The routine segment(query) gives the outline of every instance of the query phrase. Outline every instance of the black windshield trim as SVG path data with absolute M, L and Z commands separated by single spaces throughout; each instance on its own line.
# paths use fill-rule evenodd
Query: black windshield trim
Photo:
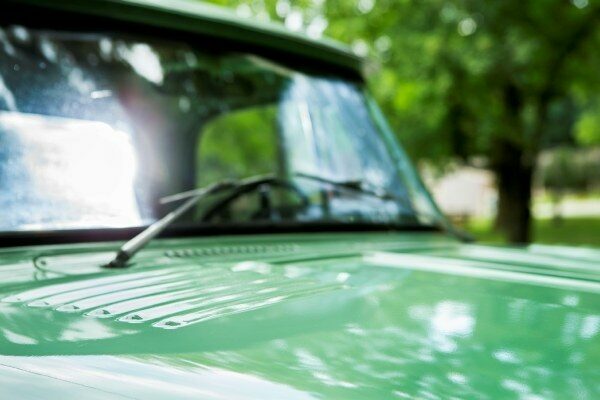
M 310 75 L 322 75 L 346 79 L 351 82 L 362 84 L 366 81 L 362 71 L 362 60 L 358 57 L 355 62 L 343 62 L 327 61 L 314 52 L 307 50 L 302 54 L 292 51 L 287 46 L 272 47 L 263 42 L 251 42 L 217 35 L 209 30 L 204 33 L 172 27 L 160 27 L 155 24 L 106 16 L 101 12 L 84 13 L 64 10 L 50 5 L 34 5 L 13 0 L 5 4 L 1 4 L 0 25 L 22 25 L 34 29 L 59 31 L 63 32 L 100 34 L 111 36 L 125 35 L 125 37 L 135 35 L 142 37 L 182 42 L 203 51 L 215 52 L 240 53 L 257 55 Z M 346 56 L 332 58 L 344 60 Z
M 270 223 L 260 223 L 242 224 L 177 226 L 166 229 L 159 237 L 164 238 L 194 237 L 263 235 L 267 234 L 288 233 L 320 233 L 377 232 L 444 232 L 439 226 L 420 224 L 393 224 L 326 222 L 287 223 L 283 224 L 280 222 L 276 224 Z M 144 230 L 147 227 L 135 227 L 131 228 L 89 229 L 44 231 L 6 232 L 0 233 L 0 248 L 37 245 L 60 244 L 71 244 L 127 240 Z

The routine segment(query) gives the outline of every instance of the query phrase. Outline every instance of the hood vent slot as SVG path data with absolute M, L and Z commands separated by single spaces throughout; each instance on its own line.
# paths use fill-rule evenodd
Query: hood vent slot
M 237 255 L 260 254 L 288 254 L 295 253 L 299 250 L 299 246 L 291 244 L 282 244 L 280 245 L 250 245 L 228 246 L 218 246 L 201 248 L 187 249 L 168 250 L 164 253 L 167 257 L 176 258 L 180 258 L 206 256 Z

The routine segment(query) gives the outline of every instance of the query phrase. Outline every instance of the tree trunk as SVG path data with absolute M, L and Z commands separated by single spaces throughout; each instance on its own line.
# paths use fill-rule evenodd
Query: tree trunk
M 505 139 L 501 139 L 495 147 L 494 161 L 492 167 L 495 173 L 498 187 L 498 207 L 496 219 L 496 228 L 504 233 L 510 243 L 528 243 L 531 239 L 531 212 L 532 184 L 534 169 L 534 165 L 524 153 L 523 149 Z

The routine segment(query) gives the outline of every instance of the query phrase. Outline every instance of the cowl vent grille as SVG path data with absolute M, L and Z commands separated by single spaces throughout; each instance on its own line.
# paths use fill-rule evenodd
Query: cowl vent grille
M 246 261 L 228 268 L 221 266 L 178 265 L 167 268 L 127 272 L 111 275 L 94 275 L 84 279 L 70 279 L 66 282 L 51 283 L 3 298 L 1 302 L 19 304 L 36 309 L 51 309 L 56 312 L 86 318 L 110 319 L 119 324 L 146 324 L 163 329 L 175 329 L 213 319 L 260 309 L 291 299 L 341 289 L 344 283 L 338 281 L 324 282 L 305 277 L 288 277 L 271 264 Z
M 168 250 L 164 253 L 167 257 L 178 258 L 192 257 L 205 256 L 224 255 L 261 254 L 290 254 L 298 252 L 300 246 L 287 244 L 280 245 L 250 245 L 228 246 L 221 246 L 201 248 L 187 249 Z

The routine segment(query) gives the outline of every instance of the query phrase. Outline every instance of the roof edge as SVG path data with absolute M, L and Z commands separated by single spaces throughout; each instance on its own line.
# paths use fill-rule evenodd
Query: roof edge
M 182 32 L 186 32 L 229 40 L 300 57 L 351 70 L 356 74 L 364 77 L 364 59 L 350 51 L 348 47 L 329 39 L 314 40 L 303 34 L 289 31 L 279 24 L 271 22 L 267 23 L 239 17 L 227 9 L 201 2 L 193 2 L 185 0 L 71 0 L 4 0 L 8 3 L 19 5 L 27 5 L 94 16 L 135 23 Z

